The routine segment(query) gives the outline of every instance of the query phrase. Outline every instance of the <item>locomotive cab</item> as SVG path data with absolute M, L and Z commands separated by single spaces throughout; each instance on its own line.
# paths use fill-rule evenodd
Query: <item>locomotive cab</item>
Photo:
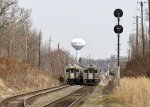
M 87 67 L 86 68 L 84 71 L 84 75 L 83 73 L 84 77 L 83 75 L 84 79 L 84 84 L 87 85 L 94 85 L 98 83 L 100 78 L 98 77 L 100 76 L 98 68 L 95 66 L 91 66 L 91 65 Z
M 65 79 L 67 83 L 71 85 L 72 84 L 82 84 L 83 82 L 83 73 L 82 72 L 83 70 L 84 69 L 76 65 L 74 65 L 72 66 L 66 67 L 65 72 Z
M 75 84 L 76 82 L 76 72 L 77 72 L 75 68 L 68 68 L 65 73 L 66 73 L 66 82 L 69 84 Z

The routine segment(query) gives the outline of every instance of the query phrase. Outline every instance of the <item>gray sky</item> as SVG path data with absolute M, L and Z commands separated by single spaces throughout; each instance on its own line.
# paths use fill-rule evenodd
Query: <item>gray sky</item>
M 114 32 L 113 29 L 116 24 L 116 19 L 113 15 L 114 10 L 117 8 L 121 8 L 124 12 L 124 14 L 121 20 L 121 24 L 122 24 L 124 28 L 124 32 L 121 35 L 121 56 L 127 56 L 128 41 L 129 33 L 134 32 L 136 32 L 131 29 L 135 29 L 135 25 L 132 24 L 134 20 L 133 16 L 137 15 L 136 14 L 136 9 L 140 6 L 137 3 L 138 0 L 20 0 L 19 4 L 23 7 L 30 9 L 32 9 L 32 15 L 31 15 L 33 23 L 33 27 L 35 27 L 39 30 L 41 29 L 43 33 L 43 40 L 47 42 L 51 34 L 52 41 L 52 48 L 56 48 L 58 42 L 59 44 L 60 42 L 60 47 L 70 51 L 71 55 L 75 55 L 75 51 L 71 46 L 70 44 L 72 39 L 78 37 L 82 38 L 86 41 L 86 45 L 81 51 L 81 57 L 85 57 L 86 59 L 90 53 L 91 57 L 91 58 L 98 59 L 102 59 L 110 57 L 110 55 L 115 54 L 117 54 L 116 47 L 117 49 L 116 43 L 117 45 L 117 36 Z M 145 8 L 147 8 L 147 6 L 145 3 Z

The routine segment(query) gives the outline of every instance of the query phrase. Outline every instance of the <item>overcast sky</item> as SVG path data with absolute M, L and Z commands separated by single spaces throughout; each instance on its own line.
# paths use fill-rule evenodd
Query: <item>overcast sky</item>
M 73 38 L 79 37 L 85 40 L 86 41 L 86 45 L 81 51 L 81 57 L 83 57 L 87 58 L 90 53 L 91 57 L 91 58 L 98 59 L 103 59 L 107 58 L 111 55 L 117 54 L 116 47 L 117 49 L 117 37 L 113 30 L 114 26 L 118 23 L 115 22 L 117 21 L 113 14 L 114 10 L 117 8 L 121 8 L 124 12 L 124 14 L 121 20 L 121 23 L 124 28 L 124 32 L 120 35 L 121 43 L 121 56 L 127 56 L 128 42 L 129 34 L 132 32 L 136 32 L 132 29 L 135 29 L 135 25 L 131 24 L 135 21 L 134 20 L 133 16 L 135 16 L 137 12 L 138 14 L 140 13 L 135 10 L 140 7 L 137 3 L 138 0 L 20 0 L 19 3 L 21 7 L 24 7 L 28 9 L 32 9 L 32 13 L 31 16 L 33 23 L 33 27 L 35 27 L 39 30 L 41 29 L 43 33 L 43 40 L 47 42 L 51 34 L 52 42 L 52 48 L 56 48 L 57 44 L 60 43 L 60 47 L 65 49 L 69 51 L 72 55 L 75 55 L 75 51 L 71 46 L 70 44 Z M 147 4 L 145 4 L 143 8 L 147 8 Z

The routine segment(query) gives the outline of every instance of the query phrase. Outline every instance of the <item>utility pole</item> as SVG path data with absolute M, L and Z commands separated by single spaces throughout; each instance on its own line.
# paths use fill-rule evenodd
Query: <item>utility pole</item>
M 145 40 L 144 33 L 143 20 L 143 2 L 141 1 L 140 5 L 141 3 L 141 23 L 142 33 L 141 31 L 142 35 L 142 39 L 143 49 L 143 56 L 145 53 Z
M 131 59 L 131 51 L 129 50 L 131 50 L 129 46 L 128 55 L 128 61 L 132 60 Z
M 146 3 L 141 1 L 140 3 L 141 9 L 141 28 L 142 42 L 142 53 L 144 57 L 145 51 L 145 39 L 144 32 L 143 19 L 143 3 Z
M 50 36 L 49 43 L 49 55 L 48 53 L 49 57 L 49 71 L 51 76 L 52 74 L 51 69 L 52 71 L 51 64 L 51 41 L 52 41 Z
M 65 66 L 69 65 L 68 64 L 68 53 L 66 53 L 66 57 Z
M 41 60 L 41 32 L 40 30 L 39 37 L 39 58 L 38 67 L 40 70 Z
M 150 0 L 148 0 L 148 4 L 149 12 L 149 36 L 150 34 Z
M 149 38 L 149 52 L 150 50 L 150 0 L 148 0 L 148 5 L 149 11 L 148 15 L 149 13 L 149 32 L 148 30 Z
M 138 16 L 136 16 L 136 54 L 138 57 Z
M 57 56 L 58 66 L 57 64 L 58 68 L 58 77 L 60 77 L 60 55 L 59 57 L 60 53 L 59 55 L 60 49 L 60 44 L 58 42 L 58 47 Z
M 90 53 L 89 56 L 89 66 L 91 64 L 90 59 Z
M 69 51 L 67 51 L 66 56 L 66 66 L 70 64 L 70 58 Z

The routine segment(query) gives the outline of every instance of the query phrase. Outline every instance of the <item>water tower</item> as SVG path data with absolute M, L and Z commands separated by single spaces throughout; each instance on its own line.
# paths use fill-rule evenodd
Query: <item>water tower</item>
M 78 64 L 80 56 L 80 51 L 85 45 L 85 41 L 82 39 L 80 38 L 76 38 L 72 40 L 71 44 L 74 49 L 76 49 L 76 60 Z

